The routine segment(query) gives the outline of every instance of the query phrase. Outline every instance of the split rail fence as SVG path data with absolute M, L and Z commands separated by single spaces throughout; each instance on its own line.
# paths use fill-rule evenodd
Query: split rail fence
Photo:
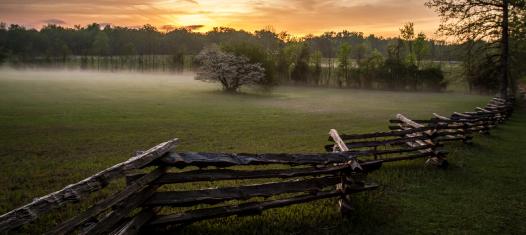
M 493 98 L 485 107 L 477 107 L 474 111 L 459 113 L 455 112 L 448 117 L 433 113 L 433 118 L 426 120 L 413 120 L 401 114 L 390 120 L 389 131 L 359 134 L 340 134 L 332 128 L 329 133 L 330 144 L 325 146 L 327 153 L 313 154 L 256 154 L 176 152 L 177 139 L 164 142 L 125 161 L 102 171 L 86 179 L 40 198 L 0 216 L 0 231 L 13 231 L 68 203 L 77 203 L 91 194 L 104 188 L 115 179 L 125 177 L 127 183 L 123 189 L 97 202 L 74 217 L 56 226 L 48 234 L 135 234 L 147 231 L 159 231 L 202 220 L 235 215 L 252 215 L 260 213 L 264 210 L 328 198 L 339 198 L 340 211 L 345 215 L 352 211 L 351 194 L 375 189 L 379 186 L 366 180 L 367 173 L 378 169 L 385 163 L 422 158 L 427 159 L 426 164 L 444 168 L 448 167 L 447 152 L 443 148 L 445 142 L 457 141 L 469 144 L 476 133 L 489 134 L 491 129 L 504 122 L 513 112 L 514 99 Z M 246 184 L 228 187 L 195 189 L 179 191 L 163 188 L 164 185 L 199 182 L 253 179 L 265 179 L 266 183 Z M 194 208 L 198 205 L 200 209 L 189 209 L 183 212 L 163 214 L 163 208 Z M 209 206 L 233 200 L 245 201 L 240 203 Z M 263 166 L 248 170 L 241 166 Z M 178 171 L 171 170 L 193 168 L 197 169 Z

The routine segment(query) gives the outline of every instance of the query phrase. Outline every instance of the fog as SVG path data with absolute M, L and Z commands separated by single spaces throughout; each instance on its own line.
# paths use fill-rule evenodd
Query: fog
M 477 100 L 481 97 L 473 96 L 466 96 L 462 94 L 416 92 L 418 93 L 390 91 L 343 89 L 297 86 L 281 86 L 276 88 L 270 93 L 263 93 L 256 89 L 244 88 L 242 94 L 235 96 L 222 94 L 220 85 L 194 80 L 195 72 L 176 73 L 156 72 L 134 72 L 120 71 L 116 72 L 102 71 L 56 69 L 15 69 L 3 66 L 0 70 L 0 80 L 6 91 L 10 91 L 9 86 L 13 86 L 15 92 L 20 92 L 21 89 L 30 92 L 38 91 L 44 96 L 55 96 L 64 93 L 76 95 L 86 95 L 94 97 L 114 97 L 119 95 L 128 97 L 138 101 L 142 99 L 153 101 L 157 100 L 174 99 L 187 102 L 196 101 L 200 104 L 216 104 L 217 106 L 243 103 L 246 107 L 252 106 L 266 108 L 270 107 L 305 113 L 352 113 L 366 110 L 373 114 L 377 110 L 387 110 L 391 113 L 395 113 L 410 107 L 421 105 L 426 106 L 437 106 L 448 101 L 453 103 L 461 99 L 466 100 Z M 442 99 L 440 103 L 435 102 Z M 415 100 L 420 101 L 415 104 Z
M 118 71 L 114 72 L 108 71 L 103 71 L 63 69 L 29 68 L 20 69 L 4 66 L 0 68 L 0 79 L 36 80 L 82 80 L 87 79 L 91 80 L 104 81 L 134 80 L 139 81 L 166 80 L 179 83 L 200 83 L 194 80 L 195 74 L 194 72 L 171 73 L 161 72 L 138 72 Z
M 32 89 L 37 86 L 40 92 L 53 96 L 58 94 L 49 94 L 51 87 L 53 92 L 62 93 L 84 93 L 89 92 L 93 95 L 112 97 L 118 94 L 126 93 L 131 96 L 143 97 L 139 94 L 158 92 L 160 94 L 174 93 L 174 95 L 179 94 L 193 94 L 192 96 L 199 97 L 202 93 L 219 92 L 220 88 L 217 84 L 207 83 L 195 80 L 195 73 L 191 72 L 183 73 L 141 72 L 127 72 L 121 71 L 115 72 L 80 70 L 48 69 L 16 69 L 3 67 L 0 71 L 0 80 L 4 86 L 13 85 L 17 89 Z M 149 99 L 162 99 L 162 97 L 155 97 L 153 96 Z

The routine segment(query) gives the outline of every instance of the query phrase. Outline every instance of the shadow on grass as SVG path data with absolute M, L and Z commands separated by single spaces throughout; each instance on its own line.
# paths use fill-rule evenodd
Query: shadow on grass
M 156 234 L 274 234 L 347 234 L 351 233 L 356 234 L 378 234 L 383 226 L 396 219 L 400 212 L 395 208 L 384 202 L 393 200 L 386 197 L 382 190 L 378 190 L 370 193 L 362 193 L 353 195 L 353 200 L 354 210 L 351 215 L 344 217 L 339 213 L 337 198 L 321 200 L 315 203 L 317 206 L 310 204 L 300 204 L 283 208 L 266 210 L 262 215 L 238 216 L 233 216 L 185 225 L 174 226 L 164 231 L 156 231 Z
M 262 99 L 262 98 L 269 99 L 282 98 L 287 97 L 284 95 L 271 92 L 267 92 L 254 90 L 246 91 L 241 91 L 233 93 L 224 91 L 220 89 L 216 89 L 212 90 L 200 91 L 202 92 L 200 93 L 214 95 L 225 97 L 236 97 L 243 98 Z

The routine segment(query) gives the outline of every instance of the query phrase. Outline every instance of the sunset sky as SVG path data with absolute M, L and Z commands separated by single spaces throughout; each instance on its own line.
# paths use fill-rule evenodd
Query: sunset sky
M 393 36 L 398 34 L 398 30 L 403 23 L 410 21 L 414 22 L 416 31 L 422 31 L 432 37 L 439 23 L 437 15 L 431 10 L 424 6 L 425 0 L 88 0 L 0 0 L 0 21 L 38 28 L 45 24 L 51 23 L 65 26 L 84 25 L 94 22 L 125 26 L 138 26 L 146 24 L 151 24 L 159 28 L 168 25 L 178 26 L 195 25 L 205 25 L 199 31 L 206 31 L 215 26 L 226 26 L 251 31 L 271 26 L 277 31 L 287 31 L 295 35 L 300 36 L 311 33 L 316 35 L 329 30 L 337 31 L 345 29 L 384 36 Z

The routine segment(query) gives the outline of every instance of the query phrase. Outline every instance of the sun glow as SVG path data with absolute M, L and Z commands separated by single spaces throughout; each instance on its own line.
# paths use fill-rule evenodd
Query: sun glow
M 176 18 L 177 25 L 183 26 L 194 25 L 210 25 L 215 23 L 212 19 L 205 15 L 201 14 L 194 14 L 190 15 L 186 15 L 178 16 Z
M 177 0 L 142 0 L 124 1 L 92 0 L 88 2 L 83 2 L 67 0 L 27 0 L 21 1 L 5 0 L 0 2 L 0 21 L 38 28 L 50 22 L 54 22 L 64 26 L 85 25 L 92 23 L 106 23 L 114 25 L 138 27 L 145 24 L 151 24 L 165 31 L 170 28 L 194 25 L 204 25 L 199 31 L 206 31 L 216 27 L 223 26 L 252 31 L 272 26 L 278 31 L 287 31 L 291 34 L 296 35 L 317 34 L 328 31 L 348 30 L 353 31 L 363 31 L 366 35 L 372 33 L 384 36 L 390 36 L 398 34 L 398 28 L 404 23 L 410 21 L 415 22 L 416 29 L 431 36 L 439 22 L 439 18 L 432 11 L 423 5 L 423 0 L 408 1 L 404 0 L 333 0 L 329 1 L 317 0 Z

